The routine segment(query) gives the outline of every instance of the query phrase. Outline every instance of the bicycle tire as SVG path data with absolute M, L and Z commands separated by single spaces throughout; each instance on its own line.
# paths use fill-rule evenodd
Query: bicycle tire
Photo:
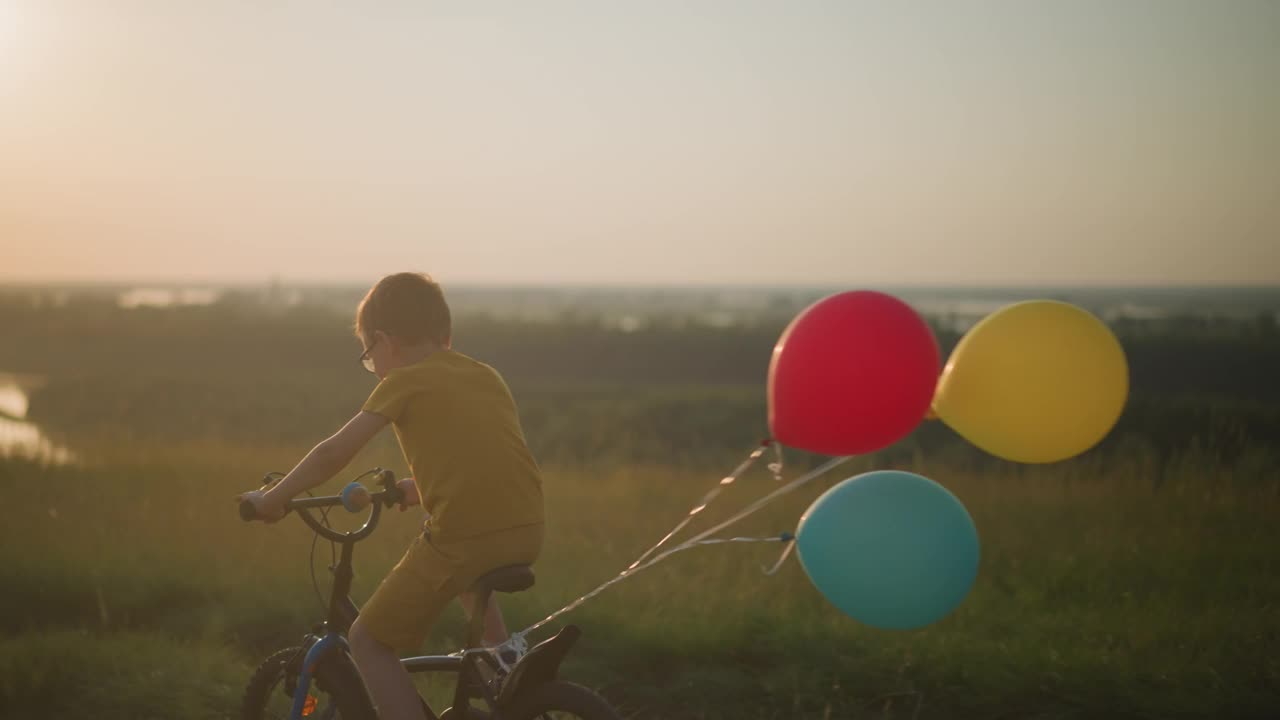
M 252 676 L 242 698 L 241 709 L 241 720 L 287 720 L 289 709 L 288 703 L 281 705 L 282 709 L 268 714 L 268 705 L 273 701 L 273 694 L 278 692 L 282 699 L 289 697 L 279 689 L 287 663 L 302 650 L 298 647 L 290 647 L 275 652 L 260 664 Z M 313 677 L 309 694 L 317 696 L 317 705 L 322 708 L 327 706 L 316 693 L 328 696 L 328 701 L 336 707 L 337 713 L 335 717 L 344 720 L 377 720 L 375 712 L 362 701 L 365 694 L 360 677 L 323 661 L 317 668 Z
M 531 690 L 517 701 L 510 709 L 504 709 L 501 714 L 504 719 L 515 720 L 541 720 L 545 717 L 560 720 L 561 716 L 552 713 L 569 713 L 580 720 L 621 720 L 620 714 L 603 698 L 589 688 L 570 682 L 558 681 L 543 685 Z

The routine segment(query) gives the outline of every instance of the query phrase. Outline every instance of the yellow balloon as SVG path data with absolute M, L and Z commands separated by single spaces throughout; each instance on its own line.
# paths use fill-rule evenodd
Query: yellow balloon
M 1039 300 L 1016 303 L 994 312 L 969 330 L 952 353 L 939 380 L 932 407 L 940 419 L 979 448 L 1004 459 L 1027 463 L 1050 463 L 1073 457 L 1093 447 L 1112 429 L 1124 406 L 1128 390 L 1128 367 L 1122 347 L 1108 327 L 1089 312 L 1070 304 L 1056 301 Z

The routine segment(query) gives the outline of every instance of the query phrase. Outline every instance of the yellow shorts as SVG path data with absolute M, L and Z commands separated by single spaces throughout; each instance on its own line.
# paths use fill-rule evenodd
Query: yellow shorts
M 539 523 L 491 532 L 457 541 L 437 541 L 422 533 L 417 536 L 402 558 L 387 575 L 360 611 L 359 621 L 372 637 L 401 653 L 417 652 L 430 630 L 450 601 L 469 588 L 481 575 L 503 566 L 515 564 L 532 564 L 538 556 L 542 545 L 544 526 Z

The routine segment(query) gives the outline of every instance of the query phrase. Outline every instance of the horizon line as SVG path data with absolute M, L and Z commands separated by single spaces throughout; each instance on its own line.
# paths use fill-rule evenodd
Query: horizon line
M 517 281 L 472 280 L 466 281 L 440 282 L 446 289 L 539 290 L 569 289 L 574 290 L 784 290 L 889 289 L 932 291 L 945 290 L 1019 290 L 1280 290 L 1280 280 L 1272 283 L 1102 282 L 1059 281 L 1050 283 L 952 283 L 909 281 L 827 281 L 807 283 L 785 282 L 711 282 L 699 283 L 662 280 L 606 283 L 583 281 Z M 267 288 L 369 288 L 373 282 L 353 279 L 310 279 L 288 280 L 282 278 L 244 279 L 184 278 L 178 277 L 103 278 L 95 279 L 37 278 L 0 278 L 0 288 L 65 288 L 108 289 L 145 287 L 160 289 L 196 288 L 214 289 Z

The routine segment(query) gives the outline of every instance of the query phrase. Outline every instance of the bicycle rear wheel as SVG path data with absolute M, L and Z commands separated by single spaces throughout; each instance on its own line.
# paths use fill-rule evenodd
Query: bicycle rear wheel
M 372 711 L 363 701 L 364 689 L 354 684 L 362 681 L 350 673 L 338 672 L 328 663 L 321 663 L 310 683 L 304 714 L 308 720 L 376 720 Z M 291 647 L 273 653 L 257 668 L 246 689 L 242 701 L 241 714 L 242 720 L 288 720 L 294 699 L 288 694 L 285 682 L 286 665 L 303 650 L 298 647 Z
M 620 720 L 620 716 L 606 700 L 588 688 L 573 683 L 560 681 L 546 684 L 531 691 L 508 710 L 503 709 L 502 716 L 511 720 Z

